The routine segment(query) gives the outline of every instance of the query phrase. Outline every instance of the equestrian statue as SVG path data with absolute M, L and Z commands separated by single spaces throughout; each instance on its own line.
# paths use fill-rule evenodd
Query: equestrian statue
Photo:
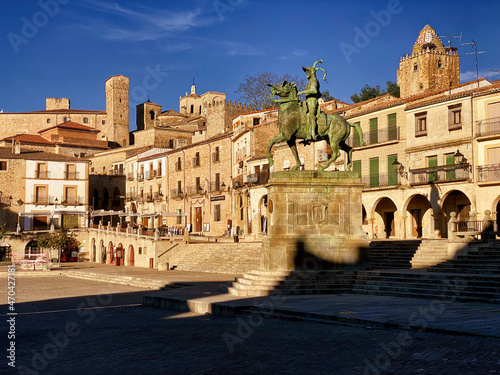
M 272 97 L 278 96 L 278 99 L 272 99 L 272 103 L 279 103 L 278 119 L 279 125 L 279 135 L 268 143 L 267 155 L 270 167 L 274 164 L 271 154 L 272 146 L 277 143 L 286 141 L 297 163 L 291 170 L 297 170 L 301 165 L 295 141 L 299 140 L 306 145 L 312 142 L 327 140 L 332 150 L 332 157 L 317 170 L 322 171 L 330 166 L 340 155 L 340 149 L 347 153 L 347 170 L 351 170 L 352 160 L 352 148 L 344 142 L 350 136 L 351 127 L 355 128 L 361 140 L 362 138 L 362 131 L 358 123 L 350 124 L 341 116 L 337 114 L 327 114 L 321 111 L 318 100 L 321 96 L 319 82 L 316 76 L 316 71 L 321 70 L 325 73 L 322 80 L 326 80 L 326 70 L 315 65 L 324 61 L 318 60 L 310 67 L 301 68 L 306 74 L 308 81 L 304 91 L 299 92 L 295 84 L 287 81 L 277 85 L 270 85 Z M 301 93 L 305 95 L 306 100 L 301 103 L 300 98 Z

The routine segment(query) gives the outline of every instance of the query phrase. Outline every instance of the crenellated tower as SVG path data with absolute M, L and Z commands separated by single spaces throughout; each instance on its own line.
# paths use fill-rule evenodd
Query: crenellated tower
M 412 54 L 403 56 L 400 60 L 399 67 L 397 71 L 397 83 L 400 88 L 401 98 L 432 91 L 447 89 L 460 83 L 459 56 L 456 47 L 445 47 L 434 29 L 427 24 L 420 32 L 418 37 L 413 46 Z

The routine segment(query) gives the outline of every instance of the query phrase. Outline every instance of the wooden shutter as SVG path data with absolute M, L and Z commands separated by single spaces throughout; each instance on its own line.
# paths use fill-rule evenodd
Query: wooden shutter
M 379 185 L 379 158 L 374 158 L 370 159 L 370 187 L 378 187 Z
M 361 161 L 359 160 L 355 161 L 353 161 L 352 167 L 352 171 L 356 173 L 358 177 L 361 177 Z
M 374 119 L 370 119 L 370 144 L 373 144 L 378 143 L 378 118 L 372 118 Z
M 353 147 L 359 147 L 361 143 L 360 137 L 355 127 L 352 128 L 353 136 Z M 361 122 L 358 122 L 354 124 L 357 124 L 359 127 L 360 123 Z
M 437 160 L 437 156 L 431 156 L 427 158 L 428 162 L 428 167 L 430 168 L 437 167 L 438 163 Z M 429 170 L 429 177 L 428 181 L 430 182 L 435 181 L 438 179 L 437 170 L 438 169 L 434 170 Z
M 448 166 L 452 166 L 454 167 L 447 168 L 446 171 L 446 180 L 454 180 L 456 175 L 455 172 L 455 161 L 454 154 L 452 153 L 445 155 L 445 164 Z
M 387 166 L 388 170 L 388 185 L 397 185 L 398 183 L 398 171 L 394 170 L 394 169 L 391 164 L 397 160 L 397 155 L 389 155 L 388 158 L 388 162 Z
M 388 117 L 388 140 L 396 140 L 397 138 L 397 118 L 395 113 L 393 114 L 389 114 Z

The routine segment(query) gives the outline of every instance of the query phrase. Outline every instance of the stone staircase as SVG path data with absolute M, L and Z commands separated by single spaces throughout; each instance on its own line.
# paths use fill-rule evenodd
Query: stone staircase
M 272 271 L 254 270 L 243 275 L 243 277 L 238 277 L 226 290 L 231 294 L 237 296 L 246 296 L 250 297 L 276 295 L 292 295 L 331 294 L 351 292 L 355 277 L 355 271 Z
M 237 243 L 205 242 L 207 243 L 193 243 L 180 245 L 164 256 L 164 262 L 168 263 L 168 268 L 170 269 L 199 272 L 219 273 L 240 275 L 253 269 L 259 269 L 261 260 L 261 243 L 245 243 L 241 242 Z
M 375 240 L 370 242 L 371 262 L 371 269 L 411 269 L 411 261 L 422 241 L 420 240 Z
M 422 239 L 421 243 L 410 262 L 413 269 L 424 268 L 431 267 L 448 260 L 448 239 Z
M 456 258 L 436 265 L 427 269 L 428 272 L 464 273 L 469 274 L 481 274 L 500 275 L 500 241 L 493 241 L 488 243 L 470 243 L 468 246 L 467 253 L 462 255 L 457 255 Z
M 402 297 L 427 298 L 443 301 L 455 301 L 493 303 L 500 303 L 500 276 L 490 275 L 482 275 L 435 273 L 409 271 L 405 272 L 377 271 L 357 271 L 356 278 L 352 292 L 359 294 L 384 295 Z
M 78 271 L 68 271 L 63 274 L 68 277 L 70 277 L 88 280 L 125 285 L 155 290 L 178 288 L 190 286 L 190 284 L 177 283 L 172 283 L 162 280 L 130 276 L 120 275 L 106 274 Z

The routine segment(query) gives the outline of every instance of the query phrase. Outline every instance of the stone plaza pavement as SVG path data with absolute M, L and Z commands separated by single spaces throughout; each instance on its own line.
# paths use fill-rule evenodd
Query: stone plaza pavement
M 438 299 L 426 299 L 354 294 L 312 295 L 279 295 L 267 297 L 238 297 L 225 293 L 221 287 L 234 279 L 235 275 L 214 274 L 198 272 L 176 271 L 160 271 L 152 269 L 129 267 L 117 267 L 109 265 L 86 263 L 70 263 L 49 272 L 37 271 L 27 271 L 32 275 L 64 274 L 68 276 L 75 271 L 117 279 L 123 278 L 125 286 L 129 277 L 159 281 L 166 286 L 165 290 L 153 291 L 142 296 L 142 303 L 146 306 L 188 311 L 204 314 L 208 313 L 218 315 L 258 315 L 282 319 L 319 321 L 325 323 L 342 323 L 371 325 L 371 326 L 430 332 L 437 332 L 485 337 L 500 338 L 500 305 L 469 302 L 457 302 L 448 298 Z M 7 270 L 0 266 L 0 276 Z

